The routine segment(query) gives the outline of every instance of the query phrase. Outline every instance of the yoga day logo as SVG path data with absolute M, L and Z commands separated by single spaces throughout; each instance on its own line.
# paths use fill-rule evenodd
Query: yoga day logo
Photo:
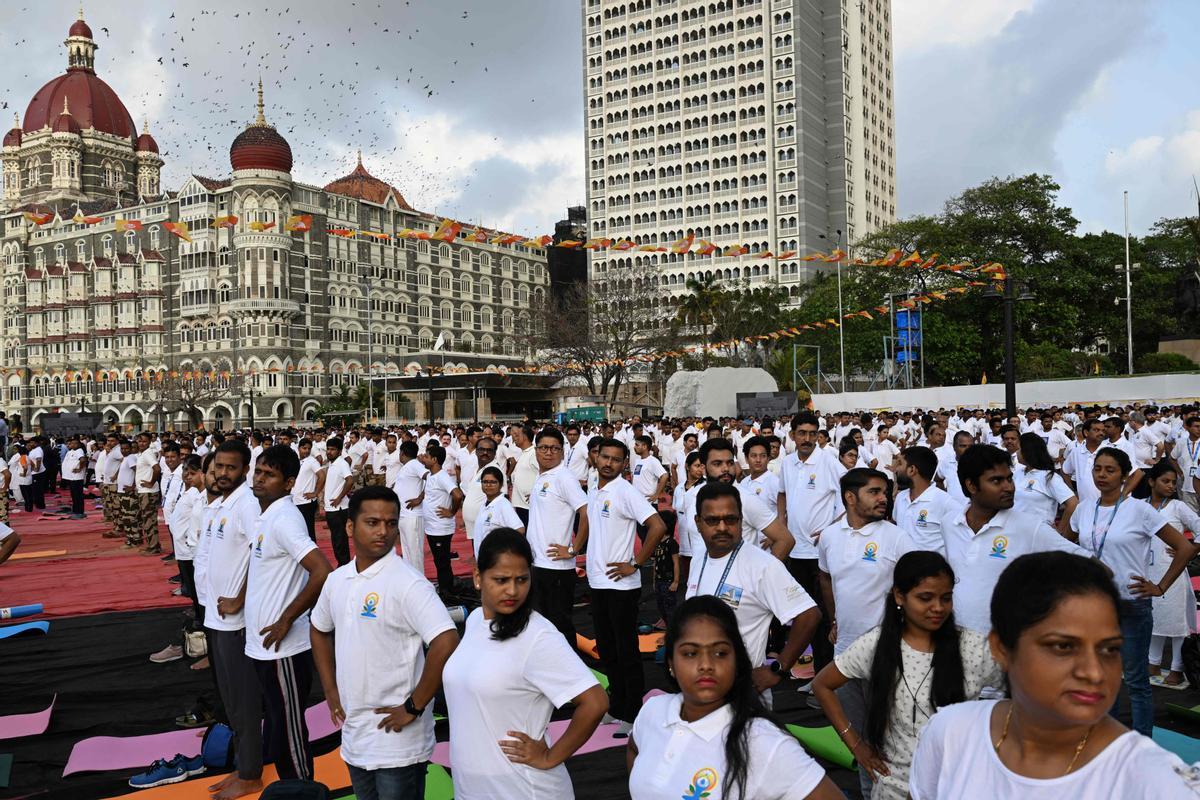
M 365 597 L 361 616 L 366 618 L 375 619 L 380 600 L 379 595 L 375 592 L 370 592 Z
M 718 776 L 716 771 L 708 766 L 697 771 L 693 776 L 687 794 L 683 795 L 682 800 L 701 800 L 708 797 L 718 782 Z
M 1007 552 L 1008 540 L 1004 535 L 999 535 L 993 538 L 992 546 L 992 550 L 989 556 L 994 558 L 1003 559 L 1007 558 Z
M 874 563 L 877 562 L 878 545 L 874 542 L 870 542 L 865 545 L 863 560 L 865 561 Z

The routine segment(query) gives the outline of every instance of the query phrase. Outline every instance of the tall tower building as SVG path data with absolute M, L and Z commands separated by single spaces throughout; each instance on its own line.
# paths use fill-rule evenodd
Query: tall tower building
M 601 281 L 632 268 L 653 267 L 662 294 L 683 294 L 687 278 L 709 272 L 723 280 L 771 281 L 794 287 L 805 277 L 807 262 L 762 258 L 762 253 L 825 251 L 850 244 L 895 219 L 894 108 L 892 86 L 891 0 L 582 0 L 587 130 L 589 235 L 662 246 L 693 235 L 721 246 L 746 245 L 747 255 L 715 258 L 688 254 L 601 250 L 590 252 L 589 277 Z

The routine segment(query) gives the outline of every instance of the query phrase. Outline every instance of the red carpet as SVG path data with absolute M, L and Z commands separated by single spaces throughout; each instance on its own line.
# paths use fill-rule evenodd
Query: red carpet
M 177 571 L 175 564 L 125 549 L 123 540 L 103 538 L 103 516 L 89 499 L 86 503 L 86 520 L 41 519 L 41 511 L 28 514 L 10 509 L 10 524 L 23 539 L 17 553 L 62 550 L 68 551 L 66 556 L 10 561 L 0 566 L 0 607 L 42 602 L 46 613 L 29 619 L 64 617 L 107 612 L 190 605 L 189 599 L 170 596 L 177 584 L 167 582 Z M 452 563 L 457 576 L 470 576 L 473 565 L 471 543 L 466 539 L 460 519 L 454 538 L 454 549 L 462 557 Z M 322 519 L 317 519 L 318 543 L 331 564 L 335 564 L 327 528 Z M 47 508 L 58 509 L 67 494 L 47 496 Z M 160 523 L 160 538 L 165 549 L 170 550 L 170 537 L 164 524 Z M 435 574 L 431 555 L 426 547 L 426 574 L 432 578 Z

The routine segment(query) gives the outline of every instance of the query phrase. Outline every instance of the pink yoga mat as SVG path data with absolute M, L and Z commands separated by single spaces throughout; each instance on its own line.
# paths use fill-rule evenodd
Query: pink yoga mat
M 187 729 L 154 734 L 129 737 L 93 737 L 75 743 L 63 772 L 64 777 L 79 772 L 127 769 L 147 766 L 157 759 L 172 759 L 177 753 L 190 757 L 199 754 L 201 745 L 200 729 Z M 306 710 L 305 716 L 311 742 L 329 735 L 337 730 L 331 721 L 327 704 L 323 702 Z
M 625 745 L 629 739 L 613 737 L 620 725 L 614 724 L 601 724 L 586 743 L 575 754 L 580 755 L 601 750 Z M 448 742 L 440 742 L 435 745 L 432 762 L 451 769 Z M 569 719 L 549 723 L 548 732 L 551 741 L 557 741 L 567 729 L 570 723 Z
M 0 717 L 0 739 L 8 739 L 41 734 L 47 730 L 56 698 L 56 694 L 49 705 L 44 711 Z

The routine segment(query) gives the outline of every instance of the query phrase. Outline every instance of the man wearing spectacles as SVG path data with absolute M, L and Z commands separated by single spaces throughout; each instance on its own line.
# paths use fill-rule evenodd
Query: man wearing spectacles
M 486 436 L 478 439 L 472 452 L 472 458 L 477 467 L 469 479 L 463 479 L 460 484 L 465 496 L 462 511 L 468 537 L 472 539 L 476 518 L 487 501 L 481 485 L 481 473 L 487 466 L 496 466 L 502 475 L 500 493 L 506 495 L 508 482 L 504 462 L 498 456 L 496 439 Z
M 512 443 L 508 456 L 510 482 L 512 486 L 511 502 L 518 516 L 528 525 L 530 502 L 530 495 L 539 472 L 539 466 L 533 445 L 533 428 L 523 425 L 513 426 L 511 435 Z

